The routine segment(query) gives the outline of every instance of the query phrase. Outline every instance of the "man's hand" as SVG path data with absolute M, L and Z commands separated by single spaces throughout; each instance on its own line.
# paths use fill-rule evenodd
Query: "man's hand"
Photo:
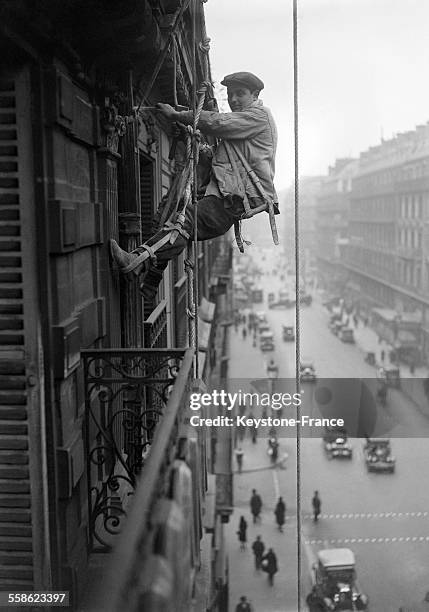
M 173 121 L 177 119 L 177 115 L 179 114 L 171 105 L 164 103 L 157 103 L 156 106 L 157 110 L 163 114 L 166 118 Z

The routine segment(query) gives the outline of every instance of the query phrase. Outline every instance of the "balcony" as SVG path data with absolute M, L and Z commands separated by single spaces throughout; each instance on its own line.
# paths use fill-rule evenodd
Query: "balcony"
M 191 386 L 192 376 L 193 350 L 180 349 L 99 349 L 82 351 L 84 372 L 86 452 L 88 484 L 90 552 L 108 552 L 115 543 L 128 512 L 128 508 L 136 495 L 139 478 L 147 479 L 147 463 L 159 455 L 158 449 L 153 450 L 155 439 L 162 445 L 166 453 L 161 462 L 151 469 L 160 475 L 176 441 L 178 429 L 184 420 L 187 406 L 187 394 Z
M 191 588 L 193 569 L 198 563 L 199 519 L 193 512 L 192 502 L 201 487 L 201 467 L 205 454 L 203 441 L 199 435 L 188 436 L 187 416 L 189 403 L 188 397 L 193 381 L 193 349 L 102 349 L 82 351 L 85 381 L 87 474 L 88 482 L 90 552 L 109 552 L 114 545 L 115 553 L 104 557 L 102 570 L 89 586 L 85 599 L 86 609 L 93 611 L 117 612 L 121 610 L 138 611 L 144 598 L 143 577 L 150 591 L 154 564 L 158 567 L 160 580 L 164 571 L 173 576 L 181 571 L 181 589 L 172 591 L 174 597 L 180 597 L 185 603 Z M 183 553 L 183 546 L 178 543 L 183 533 L 195 541 L 192 558 L 181 557 L 179 570 L 169 556 Z M 176 541 L 175 552 L 170 548 Z

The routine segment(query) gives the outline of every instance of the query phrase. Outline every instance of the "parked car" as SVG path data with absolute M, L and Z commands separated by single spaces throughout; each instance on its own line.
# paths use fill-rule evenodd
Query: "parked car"
M 345 610 L 368 610 L 368 596 L 362 592 L 356 577 L 356 565 L 354 553 L 350 549 L 344 548 L 320 549 L 317 554 L 317 562 L 313 564 L 312 580 L 313 586 L 311 593 L 307 597 L 307 602 L 310 612 L 323 612 Z
M 339 427 L 326 427 L 323 437 L 323 442 L 324 448 L 329 458 L 345 458 L 352 459 L 352 447 L 347 438 L 347 432 L 345 428 Z
M 287 326 L 283 325 L 282 332 L 282 337 L 284 341 L 294 341 L 295 339 L 295 330 L 294 326 Z
M 339 332 L 339 336 L 340 340 L 346 343 L 353 343 L 355 342 L 354 333 L 353 329 L 345 327 L 342 327 Z
M 317 377 L 316 376 L 315 366 L 311 360 L 307 359 L 302 359 L 300 363 L 300 378 L 301 382 L 315 382 Z
M 275 349 L 274 339 L 273 335 L 271 331 L 265 331 L 260 334 L 260 348 L 263 352 L 274 351 Z
M 395 470 L 396 459 L 391 453 L 390 440 L 386 438 L 368 438 L 364 446 L 364 453 L 366 466 L 368 472 L 381 472 L 385 471 L 393 473 Z
M 299 297 L 300 301 L 300 303 L 306 305 L 310 306 L 312 303 L 312 299 L 313 299 L 311 295 L 305 292 L 301 292 Z

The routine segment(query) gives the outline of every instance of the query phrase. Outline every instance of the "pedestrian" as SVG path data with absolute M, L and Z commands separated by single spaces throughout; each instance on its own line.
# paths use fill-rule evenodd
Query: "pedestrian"
M 261 565 L 263 554 L 265 550 L 265 546 L 262 540 L 260 535 L 258 535 L 252 545 L 252 549 L 254 554 L 255 560 L 255 569 L 259 571 L 261 569 Z
M 357 316 L 355 315 L 357 314 L 353 315 L 353 321 L 355 329 L 359 328 L 358 327 L 358 321 L 359 321 Z
M 245 213 L 244 205 L 254 208 L 260 206 L 267 199 L 278 213 L 278 199 L 273 182 L 277 141 L 277 130 L 271 114 L 258 97 L 265 84 L 256 76 L 248 72 L 237 72 L 224 77 L 222 84 L 226 86 L 231 113 L 224 113 L 207 110 L 201 110 L 198 126 L 202 132 L 219 140 L 216 150 L 209 153 L 212 157 L 210 180 L 203 197 L 197 203 L 197 226 L 198 240 L 203 241 L 224 235 L 234 224 L 238 233 L 238 223 Z M 149 249 L 146 244 L 140 246 L 131 253 L 124 252 L 114 240 L 109 241 L 112 259 L 124 274 L 135 273 L 146 274 L 141 290 L 145 298 L 154 297 L 169 260 L 182 252 L 194 235 L 194 205 L 190 204 L 186 207 L 183 227 L 173 245 L 169 240 L 157 251 L 150 264 L 138 260 L 138 256 Z M 176 111 L 170 104 L 158 103 L 156 110 L 166 120 L 192 126 L 194 119 L 192 111 Z M 172 230 L 168 227 L 163 229 L 156 235 L 157 240 L 170 237 Z M 264 194 L 255 185 L 249 174 L 253 170 Z M 230 152 L 232 142 L 236 153 Z M 230 160 L 231 153 L 236 162 Z M 250 170 L 245 167 L 248 163 Z
M 243 464 L 243 460 L 244 452 L 241 447 L 238 447 L 235 451 L 236 460 L 237 464 L 238 472 L 241 473 Z
M 243 340 L 245 340 L 247 335 L 247 331 L 245 325 L 242 330 L 242 336 Z
M 279 531 L 283 533 L 283 526 L 285 522 L 286 505 L 281 496 L 279 499 L 275 508 L 274 512 Z
M 318 586 L 314 585 L 311 592 L 309 594 L 306 599 L 306 602 L 310 612 L 322 612 L 327 608 L 324 601 L 323 594 L 320 594 Z
M 246 549 L 247 535 L 247 523 L 243 516 L 240 517 L 239 527 L 237 533 L 240 544 L 240 550 L 243 551 Z
M 381 361 L 384 362 L 385 358 L 385 351 L 383 350 L 381 350 L 380 357 L 381 357 Z
M 252 612 L 252 608 L 250 604 L 245 596 L 240 596 L 240 601 L 237 605 L 235 609 L 235 612 Z
M 243 442 L 245 435 L 246 426 L 241 424 L 237 426 L 237 432 L 238 438 L 240 442 Z
M 316 523 L 321 512 L 321 500 L 318 493 L 317 489 L 314 493 L 312 500 L 313 514 L 313 519 Z
M 262 508 L 263 504 L 261 496 L 257 493 L 256 489 L 252 489 L 252 495 L 250 501 L 250 507 L 253 518 L 253 523 L 255 524 L 261 520 L 260 515 Z
M 278 571 L 277 558 L 272 548 L 270 548 L 267 554 L 263 556 L 261 564 L 262 570 L 268 574 L 268 581 L 270 586 L 273 586 L 274 580 L 274 576 Z

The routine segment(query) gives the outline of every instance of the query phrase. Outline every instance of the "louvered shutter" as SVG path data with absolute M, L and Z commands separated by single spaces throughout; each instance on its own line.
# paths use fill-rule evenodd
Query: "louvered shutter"
M 27 377 L 28 348 L 25 341 L 24 296 L 22 238 L 22 207 L 29 204 L 22 198 L 17 117 L 17 77 L 0 79 L 0 590 L 23 588 L 33 589 L 34 580 L 33 572 L 34 556 L 32 537 L 32 518 L 29 464 L 29 437 Z

